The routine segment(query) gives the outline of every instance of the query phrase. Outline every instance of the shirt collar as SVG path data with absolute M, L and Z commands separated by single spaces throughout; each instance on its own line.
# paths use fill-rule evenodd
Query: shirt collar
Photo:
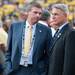
M 56 31 L 52 26 L 51 28 L 52 33 L 52 37 L 53 37 Z
M 30 26 L 29 22 L 27 20 L 26 23 L 26 28 Z M 32 28 L 36 27 L 36 24 L 35 24 L 31 26 L 33 27 Z

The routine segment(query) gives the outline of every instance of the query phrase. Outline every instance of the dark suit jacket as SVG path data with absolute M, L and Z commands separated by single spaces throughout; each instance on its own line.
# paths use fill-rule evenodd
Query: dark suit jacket
M 34 70 L 40 75 L 43 73 L 44 73 L 48 70 L 45 69 L 47 69 L 48 59 L 48 53 L 50 52 L 48 52 L 50 44 L 51 37 L 51 33 L 49 28 L 45 26 L 38 23 L 36 26 L 35 37 L 34 45 L 33 50 L 33 62 L 32 60 L 33 64 Z M 7 67 L 6 71 L 12 71 L 19 67 L 20 60 L 21 56 L 22 48 L 22 39 L 23 31 L 25 23 L 21 22 L 23 23 L 20 23 L 12 24 L 9 30 L 8 41 L 8 49 L 6 55 L 6 59 Z
M 59 33 L 52 46 L 50 49 L 50 55 L 49 68 L 48 75 L 75 75 L 75 30 L 71 29 L 71 28 L 68 23 L 67 25 L 63 27 L 61 31 Z

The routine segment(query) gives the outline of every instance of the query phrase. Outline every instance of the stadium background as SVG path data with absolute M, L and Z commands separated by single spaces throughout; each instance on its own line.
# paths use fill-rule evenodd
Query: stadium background
M 69 20 L 72 21 L 70 20 L 75 21 L 75 0 L 0 0 L 0 18 L 1 20 L 2 16 L 4 16 L 8 15 L 14 11 L 14 10 L 18 8 L 16 8 L 18 5 L 19 8 L 23 8 L 23 6 L 24 4 L 29 2 L 36 1 L 40 3 L 41 3 L 41 5 L 45 8 L 49 7 L 51 4 L 56 3 L 64 3 L 68 5 L 69 6 L 70 14 L 68 17 Z M 19 14 L 20 13 L 16 12 L 16 15 L 19 16 Z

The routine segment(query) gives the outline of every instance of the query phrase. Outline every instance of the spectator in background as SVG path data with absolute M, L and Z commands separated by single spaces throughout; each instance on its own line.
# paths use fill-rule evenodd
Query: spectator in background
M 27 9 L 29 5 L 29 3 L 25 4 L 22 8 L 19 8 L 19 14 L 20 12 L 19 19 L 21 21 L 25 21 L 27 18 L 28 14 Z
M 48 10 L 44 9 L 42 13 L 42 15 L 38 23 L 39 23 L 43 25 L 48 26 L 49 22 L 50 14 Z
M 27 18 L 27 12 L 22 10 L 20 11 L 19 20 L 21 21 L 25 21 Z
M 11 24 L 11 19 L 8 17 L 3 17 L 3 29 L 8 33 L 9 28 Z
M 13 12 L 11 16 L 11 23 L 15 23 L 19 22 L 19 16 L 17 12 Z
M 0 28 L 0 75 L 5 75 L 5 67 L 6 69 L 5 60 L 5 55 L 7 44 L 7 40 L 8 36 L 4 29 L 1 27 Z

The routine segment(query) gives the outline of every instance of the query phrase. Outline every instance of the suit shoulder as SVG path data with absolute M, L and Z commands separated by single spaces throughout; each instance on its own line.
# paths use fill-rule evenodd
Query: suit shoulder
M 44 29 L 46 29 L 50 30 L 50 28 L 49 27 L 42 24 L 41 23 L 37 23 L 38 26 Z
M 22 28 L 24 24 L 24 22 L 18 22 L 16 23 L 12 23 L 10 27 L 11 30 L 11 28 L 15 29 Z
M 25 22 L 17 22 L 15 23 L 10 24 L 13 26 L 17 26 L 18 24 L 18 26 L 22 24 L 23 23 Z
M 67 40 L 74 40 L 75 36 L 75 30 L 73 29 L 71 29 L 67 31 L 66 35 L 65 35 Z
M 69 35 L 75 35 L 75 29 L 71 29 L 69 33 Z

